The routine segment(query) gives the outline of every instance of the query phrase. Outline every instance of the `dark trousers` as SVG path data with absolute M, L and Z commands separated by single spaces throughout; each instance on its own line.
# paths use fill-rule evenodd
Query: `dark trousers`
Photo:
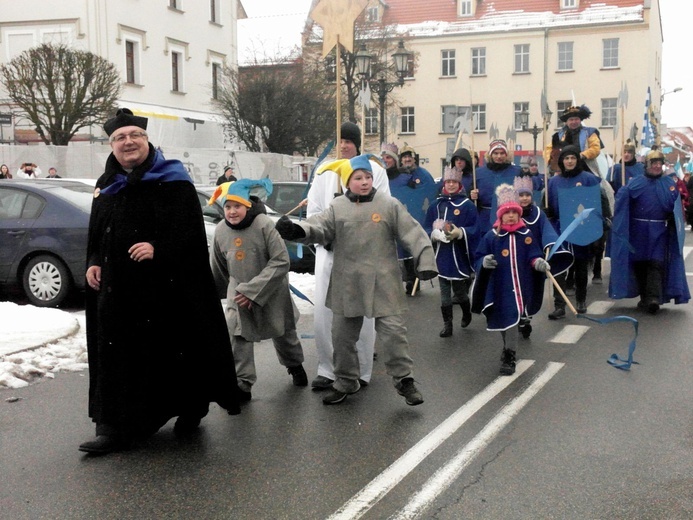
M 576 300 L 580 302 L 585 302 L 586 298 L 589 264 L 589 259 L 575 259 L 572 268 L 574 275 L 574 280 L 576 296 Z M 563 308 L 565 306 L 565 302 L 557 289 L 554 288 L 554 306 Z M 565 291 L 566 285 L 566 274 L 564 273 L 555 277 L 562 290 Z
M 662 262 L 650 260 L 651 261 L 637 261 L 633 263 L 633 266 L 640 296 L 642 301 L 654 301 L 660 304 L 662 293 L 662 288 L 663 266 Z

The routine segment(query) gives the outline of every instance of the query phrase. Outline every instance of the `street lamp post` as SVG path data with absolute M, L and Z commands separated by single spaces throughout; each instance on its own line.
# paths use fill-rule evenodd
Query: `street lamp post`
M 536 157 L 537 153 L 537 138 L 538 136 L 543 130 L 537 126 L 536 122 L 535 122 L 532 128 L 527 129 L 528 133 L 529 131 L 533 137 L 533 156 Z
M 360 49 L 355 55 L 357 71 L 362 80 L 368 82 L 372 91 L 378 94 L 380 113 L 379 127 L 381 143 L 386 142 L 385 121 L 385 107 L 387 96 L 394 88 L 403 86 L 405 76 L 408 71 L 408 63 L 411 53 L 404 48 L 404 43 L 401 39 L 398 44 L 397 51 L 392 55 L 394 62 L 398 80 L 395 82 L 387 82 L 383 72 L 378 79 L 374 79 L 371 74 L 371 64 L 373 57 L 368 53 L 364 44 L 362 44 Z
M 668 91 L 662 92 L 660 98 L 660 104 L 662 104 L 664 99 L 665 95 L 669 94 L 674 93 L 680 92 L 683 88 L 682 87 L 678 87 Z

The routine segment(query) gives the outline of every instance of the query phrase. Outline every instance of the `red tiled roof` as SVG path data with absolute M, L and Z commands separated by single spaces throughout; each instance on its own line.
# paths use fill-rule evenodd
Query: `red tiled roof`
M 540 13 L 550 12 L 558 14 L 567 10 L 560 10 L 560 0 L 477 0 L 476 13 L 474 17 L 457 17 L 457 0 L 384 0 L 387 6 L 384 17 L 384 23 L 413 24 L 428 21 L 459 22 L 470 21 L 484 17 L 511 12 Z M 589 8 L 603 6 L 609 6 L 625 8 L 643 5 L 644 0 L 579 0 L 579 8 L 568 12 L 581 12 Z

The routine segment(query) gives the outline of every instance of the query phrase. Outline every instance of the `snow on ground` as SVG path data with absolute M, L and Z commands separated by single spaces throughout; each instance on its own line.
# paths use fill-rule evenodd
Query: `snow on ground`
M 0 388 L 19 388 L 24 387 L 44 377 L 52 378 L 58 371 L 82 371 L 88 368 L 84 317 L 83 311 L 71 313 L 56 309 L 39 308 L 29 305 L 19 305 L 9 302 L 0 302 Z M 299 274 L 290 272 L 290 284 L 312 301 L 314 293 L 314 276 L 309 274 Z M 293 295 L 294 300 L 302 316 L 313 315 L 313 305 Z

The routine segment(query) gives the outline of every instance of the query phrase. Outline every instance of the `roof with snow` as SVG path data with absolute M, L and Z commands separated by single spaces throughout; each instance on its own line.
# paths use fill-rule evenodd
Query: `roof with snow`
M 644 21 L 644 0 L 613 0 L 609 1 L 579 0 L 579 8 L 561 9 L 561 0 L 478 0 L 474 16 L 457 16 L 458 2 L 454 0 L 384 0 L 383 23 L 396 25 L 399 33 L 414 37 L 428 37 L 532 29 L 587 26 L 591 25 L 639 23 Z M 319 37 L 321 29 L 313 24 L 314 36 Z

